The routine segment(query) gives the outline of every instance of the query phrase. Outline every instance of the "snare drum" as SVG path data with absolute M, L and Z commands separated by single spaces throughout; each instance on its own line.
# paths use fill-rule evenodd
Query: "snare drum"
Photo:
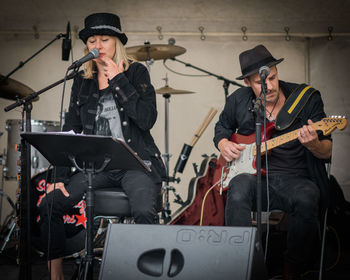
M 66 235 L 65 254 L 67 256 L 77 253 L 83 250 L 85 246 L 86 224 L 87 220 L 85 212 L 85 201 L 81 200 L 71 209 L 63 216 L 65 231 Z M 50 170 L 42 172 L 34 176 L 31 180 L 31 186 L 33 187 L 32 216 L 31 224 L 32 226 L 32 238 L 34 247 L 40 251 L 42 250 L 43 242 L 40 238 L 40 231 L 39 222 L 40 220 L 39 207 L 42 201 L 42 199 L 45 193 L 46 182 L 52 182 L 51 174 L 53 169 Z
M 20 154 L 15 148 L 16 144 L 20 144 L 20 136 L 22 124 L 21 120 L 10 119 L 6 121 L 6 129 L 8 133 L 7 158 L 5 165 L 4 178 L 11 180 L 15 179 L 20 167 L 18 166 Z M 35 148 L 31 147 L 31 177 L 43 171 L 48 168 L 49 164 L 48 162 Z M 31 126 L 32 132 L 55 132 L 60 131 L 59 122 L 49 121 L 31 120 Z

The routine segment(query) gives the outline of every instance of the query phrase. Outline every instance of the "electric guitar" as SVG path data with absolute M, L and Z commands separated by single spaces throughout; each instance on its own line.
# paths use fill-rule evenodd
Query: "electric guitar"
M 247 136 L 235 133 L 231 136 L 230 141 L 237 143 L 246 147 L 241 153 L 240 159 L 235 159 L 230 162 L 226 162 L 222 155 L 219 157 L 216 168 L 219 172 L 214 173 L 214 182 L 220 181 L 219 185 L 222 191 L 228 187 L 230 180 L 239 174 L 244 173 L 256 174 L 256 146 L 255 142 L 256 136 L 256 132 Z M 347 117 L 333 116 L 328 118 L 324 118 L 317 122 L 312 124 L 312 126 L 315 130 L 322 131 L 325 136 L 331 133 L 337 128 L 342 131 L 347 125 Z M 300 129 L 295 130 L 271 139 L 266 141 L 263 128 L 262 127 L 261 154 L 262 155 L 274 148 L 296 139 Z M 266 130 L 266 138 L 269 139 L 274 131 L 274 123 L 267 123 Z M 266 171 L 262 169 L 262 175 Z M 265 149 L 265 140 L 266 144 L 267 149 Z

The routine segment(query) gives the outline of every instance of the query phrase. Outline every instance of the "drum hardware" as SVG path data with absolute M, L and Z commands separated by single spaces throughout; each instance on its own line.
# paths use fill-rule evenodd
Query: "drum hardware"
M 174 169 L 174 173 L 172 178 L 175 178 L 177 172 L 182 173 L 184 169 L 191 152 L 193 148 L 213 118 L 217 112 L 217 110 L 213 108 L 210 108 L 210 109 L 202 124 L 201 125 L 194 135 L 189 145 L 188 144 L 184 144 L 181 152 Z M 194 163 L 193 165 L 195 174 L 197 178 L 199 175 L 199 171 L 198 173 L 197 165 Z M 187 202 L 188 201 L 185 202 L 184 203 L 181 199 L 181 209 Z
M 11 100 L 16 100 L 27 96 L 34 92 L 31 88 L 27 86 L 22 83 L 10 78 L 5 78 L 4 76 L 0 75 L 0 97 L 3 98 Z M 37 101 L 38 99 L 34 100 Z
M 17 223 L 16 222 L 16 206 L 15 204 L 9 196 L 3 191 L 4 185 L 4 175 L 6 167 L 4 166 L 3 168 L 0 193 L 0 216 L 1 218 L 1 213 L 3 197 L 5 197 L 12 208 L 12 210 L 10 214 L 4 219 L 4 223 L 1 227 L 0 232 L 1 237 L 4 240 L 0 248 L 0 253 L 1 255 L 9 242 L 11 237 L 15 231 Z M 4 158 L 6 159 L 5 153 L 5 149 L 4 152 Z
M 136 60 L 137 61 L 145 61 L 148 70 L 150 70 L 150 66 L 154 63 L 155 60 L 158 60 L 172 58 L 178 55 L 180 55 L 186 52 L 185 48 L 178 46 L 166 44 L 150 44 L 150 42 L 146 40 L 143 45 L 136 46 L 132 47 L 127 47 L 126 49 L 127 55 Z
M 195 93 L 192 91 L 182 90 L 174 89 L 170 87 L 167 85 L 161 88 L 157 89 L 156 88 L 156 93 L 159 94 L 163 94 L 161 95 L 168 94 L 170 95 L 175 94 L 188 94 Z
M 228 95 L 228 88 L 230 84 L 241 87 L 245 87 L 244 86 L 234 81 L 228 79 L 222 76 L 220 76 L 208 71 L 195 66 L 189 63 L 181 61 L 174 57 L 170 57 L 170 59 L 178 62 L 183 64 L 187 67 L 190 67 L 202 72 L 203 72 L 211 76 L 215 77 L 219 80 L 221 80 L 224 82 L 223 85 L 225 95 L 225 99 L 227 99 Z M 163 63 L 165 64 L 165 59 Z M 167 67 L 166 65 L 165 67 Z
M 145 41 L 144 45 L 142 45 L 131 47 L 127 47 L 126 50 L 127 54 L 138 61 L 142 61 L 161 60 L 166 59 L 173 58 L 186 52 L 186 49 L 182 47 L 174 45 L 164 44 L 150 44 L 150 42 L 146 41 Z
M 1 178 L 0 195 L 0 218 L 2 215 L 2 208 L 3 196 L 7 196 L 8 197 L 6 193 L 3 192 L 4 188 L 4 174 L 5 174 L 7 170 L 6 163 L 6 149 L 4 149 L 2 155 L 0 155 L 0 165 L 2 165 L 1 172 L 2 170 Z
M 4 251 L 8 243 L 10 242 L 11 238 L 11 237 L 15 231 L 17 225 L 15 211 L 12 211 L 10 215 L 9 215 L 7 219 L 6 218 L 3 225 L 1 228 L 1 237 L 5 236 L 4 237 L 3 242 L 0 248 L 0 253 L 1 255 Z M 3 235 L 6 234 L 6 236 Z
M 175 178 L 175 172 L 173 177 L 170 176 L 169 165 L 171 154 L 169 154 L 169 108 L 170 98 L 172 94 L 190 94 L 195 92 L 184 90 L 177 90 L 172 88 L 168 86 L 168 80 L 167 76 L 163 79 L 165 82 L 165 86 L 156 90 L 156 94 L 160 94 L 164 97 L 165 105 L 165 127 L 164 131 L 165 137 L 165 153 L 162 155 L 164 159 L 166 168 L 166 176 L 165 185 L 163 186 L 164 194 L 164 207 L 162 213 L 162 218 L 165 224 L 171 220 L 170 216 L 171 212 L 170 208 L 169 197 L 169 191 L 172 191 L 175 197 L 174 202 L 182 205 L 183 201 L 180 195 L 176 191 L 174 187 L 169 185 L 171 182 L 175 182 L 179 183 L 181 178 Z
M 20 162 L 19 160 L 21 147 L 20 142 L 20 135 L 22 124 L 22 120 L 11 119 L 6 121 L 6 125 L 5 128 L 8 134 L 7 160 L 4 166 L 5 169 L 4 176 L 6 180 L 16 180 L 16 174 L 20 172 Z M 49 163 L 35 148 L 31 147 L 31 177 L 43 171 L 49 167 Z M 56 132 L 60 131 L 59 122 L 54 121 L 36 120 L 31 120 L 31 127 L 33 132 Z

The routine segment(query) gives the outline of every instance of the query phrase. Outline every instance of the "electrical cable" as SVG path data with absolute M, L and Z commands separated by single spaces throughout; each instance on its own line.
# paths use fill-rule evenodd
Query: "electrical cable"
M 66 74 L 65 72 L 63 87 L 61 100 L 60 113 L 60 120 L 59 125 L 61 132 L 62 130 L 62 124 L 63 114 L 63 110 L 64 96 L 66 83 L 67 79 L 67 75 L 69 71 L 67 68 Z
M 209 75 L 204 75 L 203 73 L 203 75 L 187 74 L 181 73 L 176 71 L 169 68 L 165 63 L 166 60 L 163 60 L 163 64 L 165 68 L 171 72 L 182 76 L 193 77 L 207 77 L 211 75 L 207 74 Z
M 205 199 L 206 201 L 207 196 L 212 189 L 220 183 L 220 180 L 218 181 L 212 186 L 208 189 L 203 198 L 202 204 L 201 207 L 200 224 L 200 226 L 202 226 L 204 211 Z

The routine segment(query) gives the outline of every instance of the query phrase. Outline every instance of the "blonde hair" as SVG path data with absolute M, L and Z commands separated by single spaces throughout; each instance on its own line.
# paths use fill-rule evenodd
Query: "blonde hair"
M 118 64 L 119 64 L 121 60 L 124 60 L 124 71 L 128 70 L 129 67 L 132 62 L 134 62 L 134 59 L 127 55 L 125 47 L 117 37 L 112 36 L 115 40 L 115 54 L 112 60 Z M 88 79 L 92 79 L 94 74 L 97 72 L 96 63 L 92 60 L 90 60 L 83 65 L 84 71 L 83 78 Z M 84 55 L 88 54 L 89 50 L 88 51 L 87 45 L 84 50 Z

